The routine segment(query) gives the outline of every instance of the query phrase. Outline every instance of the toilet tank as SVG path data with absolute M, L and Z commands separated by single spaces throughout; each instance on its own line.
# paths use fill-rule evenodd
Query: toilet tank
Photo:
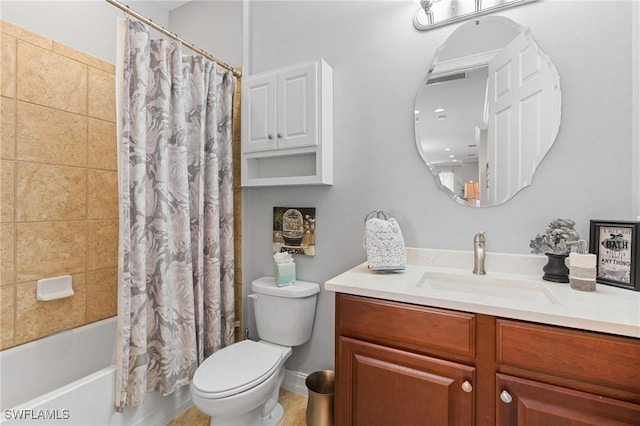
M 259 337 L 263 340 L 285 346 L 297 346 L 301 345 L 310 339 L 315 315 L 317 296 L 320 290 L 319 284 L 305 281 L 297 281 L 291 285 L 283 287 L 276 287 L 273 277 L 261 277 L 252 282 L 252 295 L 256 324 Z

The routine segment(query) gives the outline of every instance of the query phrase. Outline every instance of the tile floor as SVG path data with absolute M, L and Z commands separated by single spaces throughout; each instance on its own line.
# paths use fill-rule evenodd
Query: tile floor
M 283 407 L 285 412 L 285 416 L 279 426 L 302 426 L 306 425 L 306 410 L 307 398 L 301 395 L 281 389 L 280 392 L 279 401 Z M 170 422 L 167 426 L 209 426 L 209 417 L 197 410 L 197 407 L 192 407 L 177 418 Z

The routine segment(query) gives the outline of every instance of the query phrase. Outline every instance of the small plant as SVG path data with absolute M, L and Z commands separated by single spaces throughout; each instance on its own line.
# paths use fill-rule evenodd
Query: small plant
M 570 252 L 569 242 L 578 241 L 580 237 L 577 231 L 574 229 L 575 221 L 568 219 L 557 219 L 551 222 L 543 235 L 538 234 L 534 239 L 530 241 L 530 247 L 533 254 L 554 254 L 565 255 Z

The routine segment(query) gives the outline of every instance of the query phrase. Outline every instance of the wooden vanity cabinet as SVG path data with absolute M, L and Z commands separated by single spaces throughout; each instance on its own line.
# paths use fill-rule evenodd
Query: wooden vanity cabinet
M 640 340 L 631 338 L 503 319 L 496 319 L 497 342 L 496 353 L 497 366 L 496 385 L 496 401 L 497 425 L 640 425 Z
M 477 360 L 486 356 L 478 353 L 476 341 L 485 331 L 485 325 L 478 315 L 342 294 L 336 294 L 336 368 L 335 425 L 381 426 L 402 425 L 456 425 L 494 424 L 493 417 L 482 423 L 477 423 L 477 416 L 488 416 L 478 405 L 489 407 L 493 393 L 493 379 L 489 376 L 482 378 L 477 372 L 482 363 Z M 494 340 L 489 338 L 489 347 L 493 346 Z M 486 401 L 482 400 L 478 395 L 485 395 Z M 494 371 L 484 366 L 486 371 Z
M 336 293 L 336 366 L 335 421 L 336 426 L 359 425 L 373 426 L 507 425 L 535 426 L 590 425 L 640 425 L 640 339 L 631 338 L 504 319 L 486 315 L 454 311 Z

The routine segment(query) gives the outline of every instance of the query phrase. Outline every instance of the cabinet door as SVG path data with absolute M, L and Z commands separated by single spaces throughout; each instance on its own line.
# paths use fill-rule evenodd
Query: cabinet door
M 243 81 L 242 98 L 242 152 L 253 152 L 271 150 L 276 149 L 276 110 L 277 106 L 276 97 L 276 73 L 272 73 L 256 77 L 248 77 Z
M 317 65 L 315 62 L 278 72 L 277 83 L 277 123 L 277 143 L 278 149 L 318 145 L 318 122 Z
M 336 409 L 336 425 L 371 426 L 418 425 L 437 426 L 474 425 L 474 396 L 475 368 L 442 360 L 345 337 L 340 337 L 338 341 L 337 383 L 335 399 Z
M 521 426 L 583 426 L 607 426 L 640 425 L 640 405 L 638 405 L 534 381 L 499 374 L 497 375 L 496 398 L 497 425 L 502 426 L 516 425 Z

